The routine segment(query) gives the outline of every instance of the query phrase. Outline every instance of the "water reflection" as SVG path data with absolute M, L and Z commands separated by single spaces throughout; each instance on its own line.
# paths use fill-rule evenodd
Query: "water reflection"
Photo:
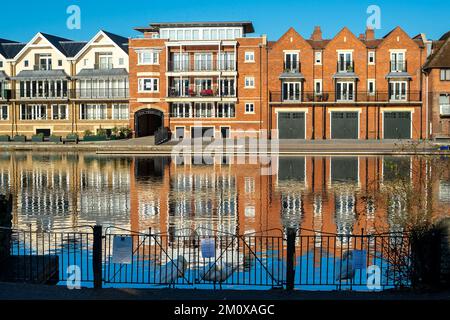
M 450 176 L 447 158 L 391 157 L 375 157 L 281 156 L 276 159 L 279 168 L 278 173 L 272 176 L 262 175 L 260 165 L 250 163 L 238 164 L 229 156 L 217 156 L 211 164 L 195 157 L 121 157 L 103 156 L 87 153 L 3 153 L 0 157 L 0 193 L 12 192 L 14 196 L 14 225 L 22 227 L 32 224 L 35 229 L 46 230 L 61 227 L 100 224 L 118 226 L 136 231 L 166 232 L 170 235 L 191 235 L 194 231 L 200 236 L 210 234 L 212 229 L 232 234 L 247 234 L 272 229 L 301 228 L 348 235 L 360 233 L 363 228 L 368 232 L 403 231 L 409 211 L 405 198 L 399 191 L 389 195 L 387 201 L 383 201 L 378 195 L 399 181 L 412 187 L 419 196 L 430 200 L 433 216 L 448 215 L 450 210 Z

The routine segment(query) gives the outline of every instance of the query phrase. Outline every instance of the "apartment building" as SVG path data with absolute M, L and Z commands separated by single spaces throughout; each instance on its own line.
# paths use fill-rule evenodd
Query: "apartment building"
M 309 39 L 304 38 L 291 27 L 278 41 L 269 43 L 269 65 L 268 74 L 270 121 L 270 127 L 278 129 L 278 138 L 283 139 L 364 139 L 422 139 L 426 137 L 426 111 L 422 104 L 422 75 L 421 68 L 426 60 L 426 51 L 421 36 L 411 38 L 400 27 L 396 28 L 380 39 L 375 38 L 374 30 L 367 29 L 365 34 L 355 36 L 348 28 L 344 28 L 331 39 L 323 39 L 321 28 L 317 26 Z
M 143 38 L 131 39 L 129 44 L 130 64 L 130 124 L 136 137 L 151 135 L 161 126 L 168 127 L 175 138 L 199 136 L 220 137 L 232 137 L 237 134 L 256 135 L 263 129 L 267 129 L 266 96 L 267 44 L 266 37 L 249 37 L 255 31 L 251 22 L 204 22 L 200 23 L 153 23 L 146 27 L 135 29 L 143 33 Z
M 95 132 L 99 129 L 109 130 L 118 126 L 128 126 L 128 39 L 101 30 L 88 42 L 79 42 L 39 32 L 27 43 L 22 44 L 2 40 L 0 54 L 0 78 L 2 85 L 2 115 L 0 123 L 0 134 L 11 135 L 23 135 L 30 137 L 35 134 L 42 133 L 46 136 L 55 135 L 65 136 L 71 133 L 83 134 L 86 129 Z
M 436 139 L 443 138 L 450 139 L 450 32 L 446 32 L 439 40 L 432 42 L 432 53 L 424 67 L 425 76 L 424 95 L 424 102 L 427 106 L 429 111 L 428 115 L 429 119 L 429 129 L 430 137 Z

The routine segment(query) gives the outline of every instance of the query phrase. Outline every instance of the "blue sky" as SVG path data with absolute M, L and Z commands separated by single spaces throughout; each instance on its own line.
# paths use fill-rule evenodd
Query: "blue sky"
M 36 32 L 40 31 L 58 35 L 75 40 L 89 40 L 100 28 L 126 37 L 138 35 L 132 28 L 138 26 L 145 26 L 152 22 L 181 21 L 233 21 L 248 20 L 253 21 L 257 35 L 267 34 L 270 40 L 276 40 L 292 25 L 303 37 L 309 37 L 315 25 L 320 25 L 325 37 L 333 37 L 343 26 L 347 26 L 357 35 L 364 32 L 367 17 L 366 8 L 373 3 L 381 8 L 381 29 L 376 31 L 376 36 L 381 37 L 399 24 L 411 37 L 423 31 L 431 39 L 437 39 L 444 33 L 450 30 L 450 0 L 435 0 L 427 1 L 409 0 L 337 1 L 322 0 L 318 1 L 309 0 L 305 1 L 248 0 L 244 1 L 234 0 L 229 1 L 165 0 L 43 0 L 39 1 L 21 0 L 17 1 L 3 1 L 1 8 L 2 14 L 0 21 L 0 37 L 18 41 L 29 41 Z M 66 10 L 68 6 L 75 4 L 81 8 L 81 30 L 69 30 L 66 26 L 67 15 Z M 17 12 L 18 3 L 22 10 L 19 16 L 10 13 Z

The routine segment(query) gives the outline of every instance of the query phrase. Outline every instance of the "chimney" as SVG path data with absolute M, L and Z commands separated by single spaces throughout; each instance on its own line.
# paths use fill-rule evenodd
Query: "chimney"
M 311 36 L 311 40 L 318 41 L 322 40 L 322 32 L 320 26 L 315 26 L 314 30 Z
M 363 34 L 359 34 L 359 39 L 361 40 L 365 40 L 365 35 Z
M 374 40 L 375 38 L 374 29 L 369 27 L 367 27 L 366 32 L 366 40 Z

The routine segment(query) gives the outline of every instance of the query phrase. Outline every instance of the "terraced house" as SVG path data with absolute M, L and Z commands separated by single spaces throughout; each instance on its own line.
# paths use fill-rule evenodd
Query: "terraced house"
M 269 67 L 268 71 L 270 122 L 270 127 L 277 128 L 279 139 L 421 139 L 426 137 L 426 111 L 422 104 L 422 75 L 421 68 L 426 60 L 426 51 L 421 36 L 410 38 L 399 26 L 380 39 L 375 38 L 374 31 L 369 29 L 358 37 L 345 27 L 333 39 L 323 39 L 321 28 L 317 26 L 309 39 L 304 38 L 291 27 L 278 41 L 269 43 Z
M 79 42 L 43 33 L 36 34 L 30 42 L 21 44 L 1 39 L 0 62 L 0 73 L 2 85 L 2 117 L 0 123 L 0 134 L 13 136 L 18 135 L 30 136 L 41 133 L 46 136 L 55 135 L 65 136 L 71 133 L 82 135 L 87 130 L 95 132 L 101 128 L 109 131 L 118 126 L 128 126 L 128 39 L 101 30 L 88 42 Z

